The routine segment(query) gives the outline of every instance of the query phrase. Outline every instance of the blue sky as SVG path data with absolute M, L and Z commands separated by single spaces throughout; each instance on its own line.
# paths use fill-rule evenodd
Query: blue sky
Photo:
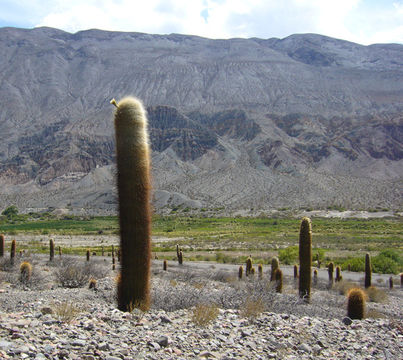
M 108 30 L 143 32 L 157 34 L 177 33 L 197 35 L 213 38 L 250 37 L 268 38 L 275 37 L 282 38 L 295 33 L 317 33 L 364 44 L 397 42 L 403 44 L 403 0 L 187 0 L 0 0 L 0 27 L 9 26 L 28 28 L 47 26 L 58 28 L 72 33 L 82 30 L 93 28 Z

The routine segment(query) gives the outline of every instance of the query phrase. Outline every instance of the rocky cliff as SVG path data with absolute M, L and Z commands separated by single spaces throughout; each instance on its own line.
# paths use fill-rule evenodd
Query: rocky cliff
M 284 39 L 243 39 L 215 40 L 183 35 L 156 35 L 89 30 L 73 34 L 50 28 L 23 29 L 0 28 L 0 201 L 5 206 L 14 202 L 20 207 L 65 207 L 113 210 L 117 207 L 114 192 L 114 147 L 111 99 L 130 94 L 140 97 L 147 107 L 152 147 L 156 208 L 171 207 L 180 204 L 191 207 L 260 208 L 338 205 L 351 208 L 402 207 L 403 144 L 403 45 L 385 44 L 365 46 L 313 34 L 293 35 Z

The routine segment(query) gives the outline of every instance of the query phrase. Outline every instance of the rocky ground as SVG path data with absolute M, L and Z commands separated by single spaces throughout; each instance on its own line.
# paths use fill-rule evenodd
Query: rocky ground
M 12 267 L 5 258 L 0 264 L 0 352 L 0 358 L 9 359 L 194 359 L 201 358 L 240 359 L 398 359 L 403 357 L 403 290 L 399 287 L 389 290 L 382 284 L 371 296 L 375 302 L 368 302 L 365 321 L 346 319 L 346 300 L 342 292 L 349 284 L 338 285 L 329 291 L 326 283 L 321 281 L 314 287 L 310 304 L 305 304 L 298 298 L 294 280 L 288 277 L 284 278 L 284 292 L 278 295 L 265 277 L 270 269 L 264 269 L 263 279 L 237 279 L 237 274 L 212 268 L 198 272 L 189 263 L 181 267 L 169 262 L 166 273 L 156 264 L 152 270 L 152 309 L 144 313 L 137 309 L 129 313 L 116 310 L 115 290 L 117 272 L 111 269 L 110 258 L 93 257 L 88 264 L 85 260 L 65 257 L 49 262 L 42 256 L 32 255 L 27 258 L 33 266 L 32 279 L 22 282 L 19 273 L 20 260 Z M 88 289 L 89 278 L 97 279 L 96 289 Z M 80 286 L 71 289 L 65 286 Z

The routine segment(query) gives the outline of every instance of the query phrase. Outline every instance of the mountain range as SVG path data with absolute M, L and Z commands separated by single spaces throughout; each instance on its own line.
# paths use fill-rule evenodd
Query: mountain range
M 218 208 L 226 210 L 314 207 L 320 208 L 337 206 L 352 209 L 388 208 L 401 210 L 403 191 L 403 44 L 378 44 L 366 46 L 315 34 L 300 34 L 281 39 L 239 39 L 217 40 L 176 34 L 159 35 L 91 30 L 71 34 L 57 29 L 43 27 L 34 29 L 0 28 L 0 209 L 14 203 L 21 209 L 54 207 L 109 212 L 116 211 L 114 151 L 113 107 L 108 101 L 130 95 L 140 98 L 147 108 L 152 149 L 154 206 L 158 212 L 175 208 Z

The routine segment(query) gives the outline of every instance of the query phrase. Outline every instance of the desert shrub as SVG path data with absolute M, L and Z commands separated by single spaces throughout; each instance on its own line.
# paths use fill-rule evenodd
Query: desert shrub
M 262 298 L 258 298 L 248 297 L 242 306 L 240 310 L 240 313 L 241 317 L 247 318 L 250 322 L 253 322 L 259 315 L 265 311 L 265 306 L 264 302 Z
M 292 246 L 282 249 L 280 249 L 278 253 L 279 255 L 279 259 L 282 264 L 286 264 L 289 265 L 293 264 L 298 261 L 299 255 L 299 247 L 297 246 Z
M 207 326 L 216 319 L 219 313 L 219 310 L 216 304 L 212 303 L 208 303 L 210 304 L 197 304 L 194 309 L 192 315 L 192 321 L 198 326 L 205 327 Z
M 348 265 L 350 265 L 350 271 L 357 272 L 363 272 L 365 268 L 365 259 L 362 257 L 357 257 L 355 258 L 350 258 L 346 260 L 341 264 L 341 268 L 343 271 L 348 269 Z
M 370 302 L 381 303 L 386 302 L 388 298 L 386 292 L 374 286 L 369 286 L 365 291 L 368 297 L 368 299 Z
M 403 259 L 400 255 L 398 251 L 390 249 L 387 249 L 380 252 L 377 256 L 373 257 L 372 261 L 373 271 L 379 273 L 391 273 L 396 274 L 403 270 Z
M 59 303 L 52 306 L 54 316 L 60 321 L 64 322 L 69 323 L 75 319 L 82 311 L 82 309 L 78 306 L 72 303 L 68 302 L 61 302 L 63 303 Z
M 338 282 L 334 285 L 333 290 L 337 291 L 340 295 L 347 295 L 348 291 L 353 288 L 357 287 L 357 285 L 352 282 L 342 280 Z

